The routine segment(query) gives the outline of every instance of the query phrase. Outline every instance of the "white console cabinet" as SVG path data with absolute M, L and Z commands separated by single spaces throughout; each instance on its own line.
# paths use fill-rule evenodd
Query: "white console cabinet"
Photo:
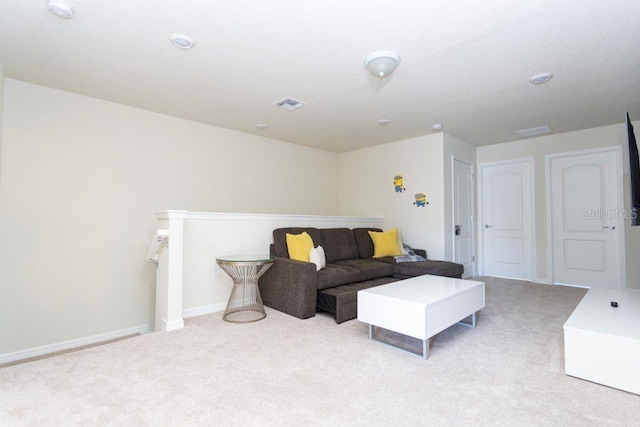
M 590 289 L 564 325 L 565 361 L 565 373 L 569 375 L 640 395 L 640 292 L 597 289 Z M 611 302 L 616 302 L 619 307 L 612 307 Z

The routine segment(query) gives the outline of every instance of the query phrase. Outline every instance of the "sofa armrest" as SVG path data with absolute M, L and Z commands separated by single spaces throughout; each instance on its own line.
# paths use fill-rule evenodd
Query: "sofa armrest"
M 264 304 L 272 308 L 302 319 L 315 316 L 317 296 L 317 273 L 315 264 L 293 260 L 281 257 L 275 257 L 274 264 L 259 278 L 259 289 Z

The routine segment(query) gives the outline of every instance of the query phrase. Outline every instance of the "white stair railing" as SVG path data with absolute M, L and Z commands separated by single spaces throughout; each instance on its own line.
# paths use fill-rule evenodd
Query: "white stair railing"
M 160 253 L 164 247 L 168 248 L 169 238 L 169 230 L 164 230 L 158 229 L 154 234 L 148 254 L 147 258 L 149 262 L 155 264 L 157 270 L 159 267 Z

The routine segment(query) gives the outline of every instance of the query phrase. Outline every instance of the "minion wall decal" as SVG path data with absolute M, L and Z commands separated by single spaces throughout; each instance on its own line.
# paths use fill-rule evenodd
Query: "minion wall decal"
M 403 184 L 403 179 L 402 175 L 399 174 L 394 177 L 394 182 L 395 192 L 397 193 L 401 193 L 406 189 Z
M 429 203 L 426 199 L 426 195 L 423 193 L 416 193 L 415 196 L 415 201 L 413 204 L 417 206 L 415 207 L 425 207 L 427 203 L 428 205 Z

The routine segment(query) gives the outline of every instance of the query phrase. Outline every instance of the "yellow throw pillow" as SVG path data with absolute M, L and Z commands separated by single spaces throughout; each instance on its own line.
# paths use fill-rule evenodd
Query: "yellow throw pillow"
M 378 258 L 390 256 L 398 256 L 402 255 L 402 251 L 399 245 L 398 232 L 397 227 L 385 232 L 374 232 L 370 231 L 368 232 L 374 244 L 374 254 L 373 258 Z
M 309 234 L 305 232 L 297 235 L 290 234 L 286 233 L 286 239 L 289 256 L 291 259 L 300 261 L 309 262 L 311 249 L 313 249 L 314 245 L 313 241 Z

